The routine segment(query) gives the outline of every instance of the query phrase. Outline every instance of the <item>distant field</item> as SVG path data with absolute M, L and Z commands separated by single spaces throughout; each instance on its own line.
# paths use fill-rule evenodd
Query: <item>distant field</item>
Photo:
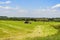
M 24 21 L 6 21 L 0 20 L 0 40 L 60 40 L 60 30 L 59 29 L 55 29 L 52 25 L 58 25 L 59 24 L 60 26 L 60 22 L 35 22 L 31 21 L 31 24 L 25 24 Z

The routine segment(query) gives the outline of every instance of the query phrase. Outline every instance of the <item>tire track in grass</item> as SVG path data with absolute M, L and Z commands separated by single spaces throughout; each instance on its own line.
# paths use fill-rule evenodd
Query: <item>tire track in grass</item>
M 20 27 L 16 27 L 12 25 L 8 24 L 0 23 L 2 24 L 12 28 L 19 29 L 20 29 Z M 0 40 L 9 39 L 13 39 L 14 37 L 14 40 L 16 36 L 10 36 L 11 37 L 4 38 L 0 38 Z M 11 35 L 10 33 L 12 33 L 12 32 L 8 32 L 6 29 L 2 28 L 0 28 L 4 33 L 9 33 Z
M 9 31 L 3 28 L 0 28 L 0 30 L 1 30 L 5 33 L 9 33 Z
M 33 29 L 32 33 L 21 36 L 22 39 L 24 39 L 28 37 L 32 38 L 37 37 L 44 37 L 54 35 L 58 32 L 57 30 L 53 28 L 52 30 L 51 28 L 51 30 L 46 27 L 48 29 L 46 30 L 45 31 L 45 27 L 41 25 L 37 26 L 36 26 L 34 30 Z M 19 39 L 21 37 L 16 37 Z M 48 30 L 48 31 L 47 32 L 47 30 Z M 53 33 L 50 33 L 51 32 Z
M 22 28 L 9 24 L 4 23 L 0 23 L 2 24 L 12 28 L 18 29 L 22 29 Z M 26 34 L 21 34 L 17 36 L 6 37 L 8 38 L 7 39 L 10 38 L 8 39 L 14 38 L 15 39 L 16 37 L 16 40 L 18 36 L 21 37 L 17 39 L 22 39 L 22 38 L 26 37 L 24 35 Z M 2 30 L 5 32 L 8 32 L 4 30 Z M 2 39 L 6 39 L 6 38 L 0 38 Z M 27 29 L 26 28 L 26 30 L 27 30 Z M 11 33 L 11 32 L 10 31 L 10 33 Z M 24 37 L 23 37 L 23 36 L 24 36 Z
M 21 34 L 17 36 L 15 36 L 7 37 L 8 40 L 9 37 L 9 39 L 13 38 L 13 39 L 17 38 L 16 39 L 21 39 L 26 37 L 26 35 L 25 34 Z M 3 24 L 9 27 L 17 29 L 23 29 L 21 28 L 10 24 L 4 23 L 6 21 L 2 21 L 4 22 L 0 24 Z M 6 39 L 6 38 L 0 38 L 2 39 Z M 26 28 L 25 30 L 27 30 Z M 3 29 L 3 31 L 4 31 L 4 30 Z M 18 38 L 18 37 L 19 37 L 20 38 Z
M 0 23 L 7 26 L 8 27 L 9 27 L 17 29 L 21 29 L 21 27 L 12 25 L 10 24 L 4 23 Z
M 6 24 L 6 21 L 1 21 L 2 23 L 0 24 L 3 24 L 9 27 L 17 29 L 22 29 L 22 27 L 11 24 L 7 22 Z
M 36 29 L 34 30 L 33 31 L 30 35 L 27 36 L 34 37 L 44 37 L 53 35 L 57 33 L 59 31 L 53 28 L 50 28 L 48 25 L 48 27 L 46 26 L 47 27 L 40 25 L 34 28 Z M 49 29 L 47 28 L 49 27 Z
M 1 24 L 3 24 L 9 27 L 19 30 L 23 29 L 23 30 L 27 31 L 28 30 L 32 30 L 30 29 L 26 29 L 17 25 L 15 25 L 8 23 L 4 23 L 6 21 L 2 21 L 4 22 Z
M 29 37 L 33 38 L 34 37 L 45 37 L 49 35 L 49 32 L 48 34 L 49 31 L 46 31 L 44 26 L 40 25 L 38 26 L 36 26 L 34 30 L 33 29 L 32 33 L 26 34 L 21 34 L 21 35 L 8 37 L 9 38 L 12 40 L 13 38 L 13 40 L 16 39 L 20 39 L 21 40 L 26 38 Z M 55 32 L 50 35 L 53 35 L 57 33 L 56 29 Z M 4 39 L 6 39 L 5 37 Z
M 0 36 L 0 40 L 4 40 L 6 38 L 11 36 L 9 31 L 3 28 L 0 28 L 0 34 L 1 32 Z
M 53 35 L 57 33 L 57 30 L 54 29 L 54 33 L 49 34 L 50 32 L 49 31 L 51 31 L 52 29 L 50 30 L 49 28 L 48 31 L 46 31 L 45 26 L 42 25 L 39 25 L 35 27 L 34 30 L 30 33 L 29 34 L 21 34 L 21 35 L 17 35 L 17 36 L 11 36 L 11 37 L 7 37 L 7 40 L 9 38 L 9 39 L 14 40 L 14 39 L 21 39 L 21 40 L 31 36 L 30 37 L 33 38 L 33 37 L 45 37 L 49 35 Z M 6 25 L 13 28 L 20 29 L 21 28 L 10 24 L 4 24 Z M 5 37 L 4 39 L 6 39 Z M 47 27 L 46 27 L 47 28 Z M 52 32 L 53 32 L 53 31 Z M 48 32 L 49 32 L 49 33 Z

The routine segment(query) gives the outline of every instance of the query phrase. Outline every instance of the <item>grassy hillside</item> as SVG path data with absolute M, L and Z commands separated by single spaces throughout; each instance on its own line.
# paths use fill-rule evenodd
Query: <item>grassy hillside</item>
M 25 24 L 24 21 L 6 21 L 0 20 L 0 40 L 60 40 L 60 30 L 53 27 L 53 25 L 58 25 L 59 24 L 60 26 L 60 22 L 35 22 L 31 21 L 31 24 Z

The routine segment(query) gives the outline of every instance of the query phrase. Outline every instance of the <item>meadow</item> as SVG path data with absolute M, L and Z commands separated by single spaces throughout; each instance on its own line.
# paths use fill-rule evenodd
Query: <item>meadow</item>
M 25 24 L 24 21 L 8 21 L 0 20 L 0 40 L 60 40 L 60 29 L 59 28 L 55 28 L 54 26 L 58 27 L 55 25 L 59 25 L 60 27 L 60 22 L 52 22 L 54 21 L 50 22 L 43 22 L 41 21 L 37 22 L 31 21 L 31 24 Z

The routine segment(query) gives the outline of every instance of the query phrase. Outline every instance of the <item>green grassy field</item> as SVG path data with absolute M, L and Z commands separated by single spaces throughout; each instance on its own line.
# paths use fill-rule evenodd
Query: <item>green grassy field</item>
M 60 40 L 60 30 L 53 27 L 52 25 L 58 25 L 59 24 L 60 26 L 60 22 L 33 22 L 32 20 L 31 24 L 25 24 L 24 21 L 6 21 L 0 20 L 0 40 Z

